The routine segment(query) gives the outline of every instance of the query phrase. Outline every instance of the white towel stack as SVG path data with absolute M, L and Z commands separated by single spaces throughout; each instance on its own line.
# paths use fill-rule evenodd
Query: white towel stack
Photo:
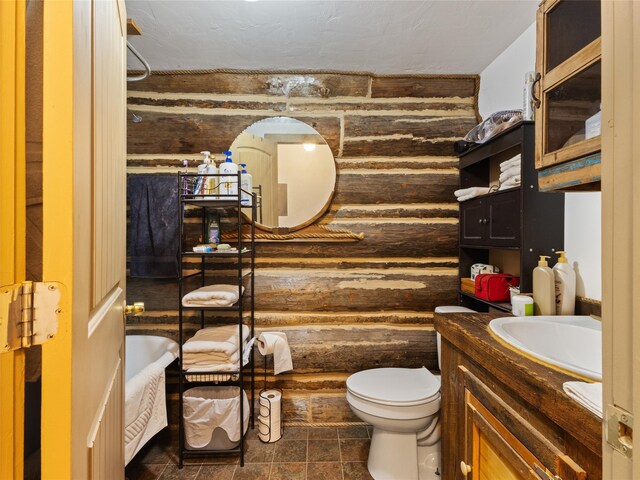
M 183 306 L 191 307 L 195 306 L 210 307 L 226 307 L 234 305 L 237 302 L 244 291 L 244 286 L 240 290 L 237 285 L 217 284 L 199 288 L 183 296 L 182 302 Z
M 521 182 L 521 155 L 519 154 L 500 164 L 500 170 L 501 172 L 499 178 L 500 185 L 499 190 L 503 190 L 520 186 Z
M 197 331 L 195 335 L 184 343 L 183 350 L 182 369 L 190 373 L 239 371 L 239 325 L 226 325 L 215 327 L 209 327 Z M 243 355 L 243 366 L 248 359 L 253 341 L 247 342 L 249 335 L 249 327 L 243 324 L 242 329 Z
M 460 202 L 474 198 L 478 196 L 485 195 L 490 191 L 490 187 L 473 187 L 457 190 L 454 193 L 458 201 Z

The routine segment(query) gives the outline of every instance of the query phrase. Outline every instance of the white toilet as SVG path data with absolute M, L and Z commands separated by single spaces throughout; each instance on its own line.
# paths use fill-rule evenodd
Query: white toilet
M 347 401 L 355 415 L 374 426 L 368 460 L 368 470 L 375 480 L 441 480 L 440 451 L 440 378 L 423 367 L 415 369 L 401 368 L 381 368 L 362 371 L 351 375 L 347 380 Z M 437 313 L 466 312 L 475 312 L 467 308 L 455 306 L 436 307 Z M 440 365 L 440 337 L 438 333 L 438 362 Z

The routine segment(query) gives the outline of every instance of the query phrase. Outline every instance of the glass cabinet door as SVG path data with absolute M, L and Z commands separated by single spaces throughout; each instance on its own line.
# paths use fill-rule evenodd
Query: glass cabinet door
M 601 2 L 597 0 L 545 0 L 541 5 L 538 12 L 537 67 L 540 86 L 537 90 L 540 100 L 536 113 L 536 169 L 543 169 L 568 162 L 577 162 L 568 173 L 563 173 L 562 181 L 568 184 L 581 185 L 599 179 L 599 172 L 594 176 L 582 175 L 580 162 L 586 162 L 588 157 L 600 151 L 601 71 Z

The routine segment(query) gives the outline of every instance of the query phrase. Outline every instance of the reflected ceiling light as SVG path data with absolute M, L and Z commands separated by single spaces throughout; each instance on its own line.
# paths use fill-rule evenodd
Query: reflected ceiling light
M 311 143 L 305 143 L 304 142 L 303 147 L 306 151 L 311 152 L 315 150 L 316 146 L 315 144 Z

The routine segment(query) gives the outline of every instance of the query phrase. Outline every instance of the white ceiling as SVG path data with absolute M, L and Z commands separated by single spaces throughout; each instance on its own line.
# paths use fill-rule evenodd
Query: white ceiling
M 534 22 L 538 0 L 412 0 L 327 1 L 305 0 L 291 1 L 257 0 L 126 0 L 127 16 L 134 19 L 143 31 L 143 36 L 128 38 L 155 70 L 231 68 L 235 69 L 364 71 L 380 73 L 479 73 L 527 28 Z M 139 63 L 129 53 L 129 68 L 140 69 Z

